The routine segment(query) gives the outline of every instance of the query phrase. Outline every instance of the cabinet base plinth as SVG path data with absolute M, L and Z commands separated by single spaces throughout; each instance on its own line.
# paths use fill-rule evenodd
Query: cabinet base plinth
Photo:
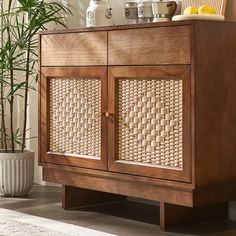
M 165 231 L 174 227 L 187 225 L 188 224 L 202 222 L 212 220 L 226 219 L 228 216 L 228 203 L 223 203 L 209 206 L 192 208 L 183 206 L 175 205 L 167 203 L 161 202 L 160 205 L 160 229 Z M 111 202 L 125 200 L 126 198 L 125 196 L 86 189 L 64 185 L 62 187 L 62 208 L 66 210 L 73 209 L 105 203 L 109 203 Z
M 124 196 L 109 193 L 101 192 L 93 190 L 85 189 L 64 185 L 62 187 L 62 208 L 66 210 L 81 207 L 109 202 L 116 201 L 124 200 L 127 198 Z
M 167 230 L 171 228 L 171 227 L 182 226 L 188 224 L 206 221 L 209 220 L 215 220 L 224 219 L 228 217 L 228 205 L 229 204 L 225 203 L 214 205 L 204 207 L 194 208 L 187 207 L 175 205 L 170 204 L 161 202 L 160 207 L 160 229 L 163 230 Z

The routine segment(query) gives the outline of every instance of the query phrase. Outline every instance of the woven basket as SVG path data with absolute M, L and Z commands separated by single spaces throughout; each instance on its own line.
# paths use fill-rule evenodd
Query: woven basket
M 202 5 L 207 5 L 214 6 L 216 8 L 217 14 L 222 15 L 226 14 L 225 13 L 226 5 L 227 0 L 182 0 L 182 15 L 183 13 L 185 8 L 190 7 L 188 6 L 193 6 L 200 7 Z

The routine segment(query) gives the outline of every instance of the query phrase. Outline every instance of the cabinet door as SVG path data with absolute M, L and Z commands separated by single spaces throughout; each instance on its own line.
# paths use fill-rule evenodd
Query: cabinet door
M 106 117 L 102 115 L 107 109 L 106 97 L 107 91 L 107 69 L 103 68 L 49 68 L 45 67 L 41 69 L 40 96 L 40 161 L 65 165 L 97 169 L 107 169 L 107 121 Z
M 108 69 L 108 110 L 110 114 L 108 121 L 108 169 L 111 171 L 131 174 L 186 182 L 190 182 L 191 167 L 190 156 L 191 147 L 190 136 L 190 95 L 191 91 L 190 86 L 190 71 L 188 66 L 165 66 L 161 67 L 112 67 Z

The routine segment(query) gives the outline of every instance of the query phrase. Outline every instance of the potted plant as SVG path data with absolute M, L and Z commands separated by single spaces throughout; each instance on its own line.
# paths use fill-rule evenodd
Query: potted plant
M 1 126 L 0 131 L 0 143 L 1 147 L 0 154 L 0 195 L 7 196 L 21 196 L 27 194 L 32 189 L 34 173 L 34 152 L 26 149 L 27 132 L 29 129 L 27 125 L 28 110 L 27 112 L 29 90 L 34 90 L 38 79 L 37 70 L 37 45 L 38 47 L 37 35 L 38 31 L 46 29 L 47 23 L 54 23 L 59 24 L 65 27 L 64 20 L 64 16 L 71 11 L 65 6 L 55 2 L 45 2 L 45 0 L 9 0 L 8 5 L 4 10 L 2 5 L 0 17 L 1 23 L 0 27 L 1 37 L 0 60 L 0 122 Z M 20 102 L 23 106 L 22 114 L 23 118 L 21 124 L 17 125 L 18 113 L 17 106 Z

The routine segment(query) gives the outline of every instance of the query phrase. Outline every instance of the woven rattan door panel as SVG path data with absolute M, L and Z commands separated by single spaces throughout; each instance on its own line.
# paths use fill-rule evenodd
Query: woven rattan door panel
M 109 101 L 114 101 L 113 104 L 109 102 L 109 110 L 113 115 L 109 121 L 109 141 L 114 142 L 109 145 L 109 170 L 139 175 L 178 180 L 189 181 L 190 171 L 190 156 L 189 151 L 190 144 L 184 143 L 190 132 L 189 119 L 190 114 L 188 108 L 189 104 L 188 93 L 190 93 L 190 78 L 188 75 L 186 67 L 151 67 L 147 68 L 137 67 L 121 67 L 119 68 L 111 68 L 109 71 Z
M 41 143 L 47 140 L 43 149 L 42 161 L 75 166 L 102 169 L 106 169 L 107 157 L 105 143 L 106 145 L 107 119 L 100 114 L 106 112 L 106 101 L 102 98 L 105 96 L 107 83 L 106 73 L 106 69 L 100 68 L 44 68 L 42 72 L 43 76 L 41 83 L 41 92 L 42 96 L 41 107 Z M 45 117 L 44 112 L 47 114 Z
M 101 134 L 101 124 L 100 120 L 101 108 L 101 80 L 88 77 L 70 77 L 54 78 L 52 77 L 49 81 L 49 144 L 50 144 L 49 148 L 50 152 L 73 154 L 77 154 L 81 156 L 91 156 L 91 158 L 99 158 L 100 154 L 101 144 L 100 140 Z

